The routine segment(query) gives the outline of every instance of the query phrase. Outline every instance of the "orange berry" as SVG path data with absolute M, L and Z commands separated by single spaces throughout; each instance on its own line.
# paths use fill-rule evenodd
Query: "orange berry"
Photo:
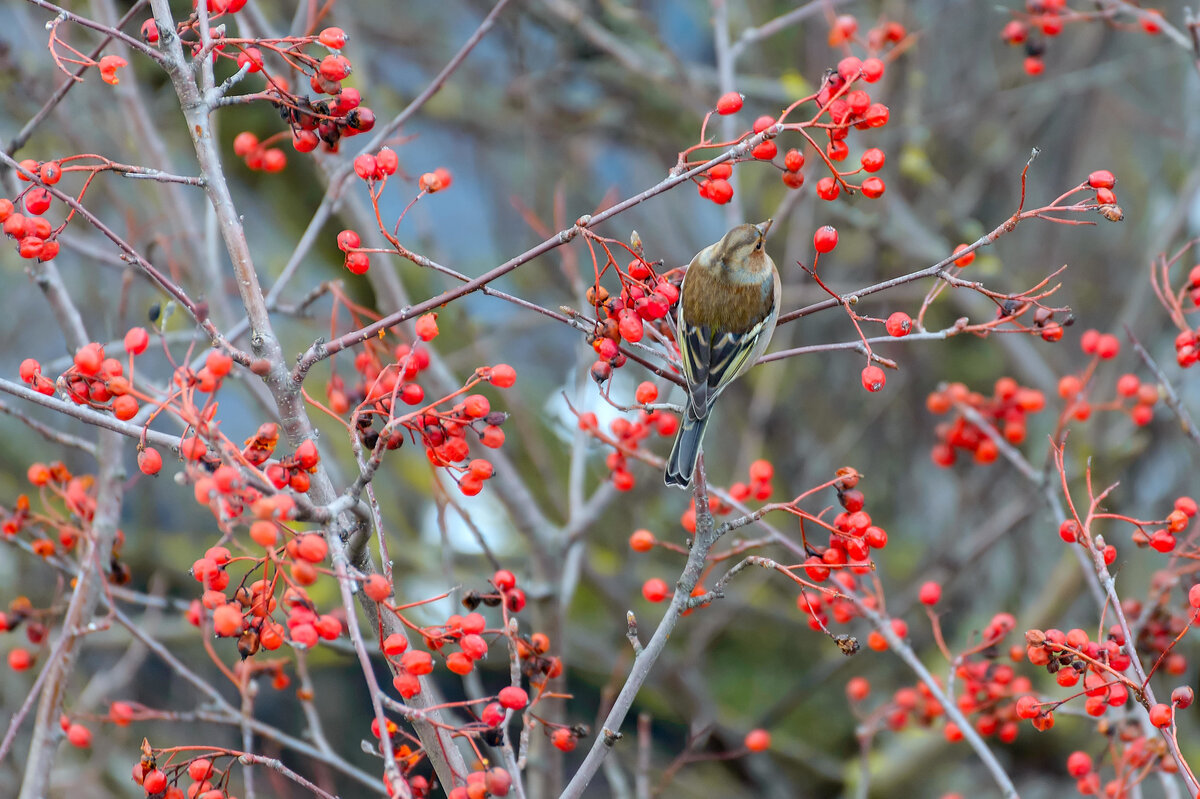
M 629 543 L 631 549 L 636 552 L 646 552 L 651 550 L 656 543 L 656 539 L 653 533 L 648 530 L 642 529 L 638 529 L 630 536 Z
M 744 744 L 749 751 L 754 752 L 761 752 L 767 750 L 771 744 L 771 736 L 768 731 L 761 729 L 750 730 L 745 737 Z

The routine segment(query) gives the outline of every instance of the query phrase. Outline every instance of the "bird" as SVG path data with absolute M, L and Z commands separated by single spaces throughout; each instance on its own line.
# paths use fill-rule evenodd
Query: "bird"
M 780 309 L 781 287 L 779 274 L 763 243 L 774 219 L 734 227 L 718 241 L 704 248 L 693 258 L 684 275 L 677 314 L 676 335 L 687 396 L 684 412 L 663 476 L 666 485 L 690 489 L 696 462 L 713 404 L 722 391 L 761 357 L 773 334 Z

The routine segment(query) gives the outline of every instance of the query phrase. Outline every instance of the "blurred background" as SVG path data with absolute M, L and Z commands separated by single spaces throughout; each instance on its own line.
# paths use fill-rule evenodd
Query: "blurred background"
M 936 675 L 948 672 L 914 596 L 923 580 L 942 580 L 941 622 L 952 650 L 974 644 L 995 612 L 1014 613 L 1018 627 L 1097 627 L 1099 614 L 1035 487 L 1004 463 L 937 468 L 929 458 L 939 420 L 924 409 L 927 394 L 954 379 L 988 395 L 1001 375 L 1047 392 L 1048 410 L 1032 418 L 1023 452 L 1039 467 L 1059 409 L 1056 379 L 1085 367 L 1081 331 L 1133 332 L 1162 366 L 1189 408 L 1200 408 L 1200 387 L 1174 363 L 1174 330 L 1148 284 L 1151 261 L 1180 247 L 1200 229 L 1196 53 L 1135 23 L 1076 22 L 1046 43 L 1044 74 L 1032 78 L 999 33 L 1021 4 L 938 1 L 815 3 L 801 21 L 756 41 L 742 33 L 801 6 L 787 2 L 521 0 L 504 9 L 495 28 L 393 143 L 409 181 L 393 181 L 380 205 L 389 226 L 416 193 L 415 175 L 443 166 L 455 175 L 451 189 L 420 200 L 399 225 L 404 244 L 473 278 L 592 212 L 661 181 L 719 96 L 714 17 L 740 49 L 733 86 L 747 97 L 734 132 L 811 91 L 845 53 L 827 42 L 834 14 L 855 14 L 862 35 L 882 20 L 901 22 L 913 37 L 870 92 L 892 110 L 889 126 L 850 135 L 851 163 L 869 146 L 886 151 L 884 197 L 819 201 L 813 191 L 821 163 L 809 152 L 805 187 L 791 194 L 770 165 L 738 165 L 733 213 L 683 186 L 636 206 L 596 231 L 625 242 L 636 229 L 650 258 L 681 266 L 735 222 L 777 218 L 769 246 L 783 276 L 785 311 L 826 296 L 803 271 L 817 226 L 836 225 L 841 244 L 821 265 L 823 280 L 840 293 L 926 267 L 1004 222 L 1018 207 L 1020 173 L 1034 147 L 1042 151 L 1029 171 L 1027 207 L 1045 204 L 1101 167 L 1115 173 L 1124 222 L 1074 227 L 1031 220 L 982 251 L 963 276 L 1004 292 L 1022 291 L 1066 264 L 1054 302 L 1071 307 L 1076 322 L 1059 343 L 1012 335 L 884 345 L 879 352 L 900 364 L 877 395 L 861 389 L 862 355 L 833 350 L 763 365 L 727 392 L 706 440 L 710 481 L 724 485 L 744 479 L 755 458 L 775 463 L 775 499 L 800 493 L 846 464 L 862 470 L 868 510 L 891 540 L 875 560 L 891 614 L 907 617 L 913 646 Z M 638 527 L 680 544 L 686 495 L 664 488 L 658 471 L 639 463 L 628 495 L 606 489 L 605 449 L 578 438 L 567 403 L 614 419 L 586 374 L 595 355 L 576 331 L 497 299 L 475 294 L 440 311 L 442 378 L 463 381 L 477 365 L 506 362 L 518 369 L 517 387 L 490 397 L 507 422 L 508 474 L 476 498 L 452 497 L 460 511 L 432 499 L 433 475 L 416 447 L 393 454 L 376 481 L 401 595 L 408 602 L 455 587 L 483 590 L 492 569 L 462 519 L 469 515 L 500 562 L 517 573 L 531 596 L 526 629 L 547 631 L 567 670 L 560 690 L 574 695 L 547 718 L 595 726 L 631 664 L 624 612 L 636 611 L 646 639 L 663 610 L 640 597 L 646 578 L 676 579 L 683 560 L 662 551 L 636 556 L 626 542 Z M 744 572 L 723 600 L 682 622 L 623 729 L 626 734 L 588 796 L 631 796 L 637 763 L 635 715 L 645 714 L 652 786 L 690 742 L 707 759 L 678 768 L 662 797 L 992 796 L 997 792 L 965 744 L 947 744 L 938 725 L 877 732 L 860 752 L 862 719 L 915 677 L 893 653 L 866 651 L 849 658 L 806 624 L 790 581 Z M 89 76 L 15 155 L 43 160 L 83 151 L 190 175 L 198 170 L 171 85 L 148 60 L 126 53 L 131 63 L 115 89 Z M 348 32 L 353 84 L 382 121 L 404 109 L 474 31 L 491 5 L 465 0 L 413 4 L 344 0 L 312 27 L 338 24 Z M 219 325 L 237 320 L 237 297 L 198 190 L 102 176 L 90 191 L 88 206 L 150 258 L 212 304 Z M 1124 413 L 1098 413 L 1070 428 L 1068 470 L 1077 477 L 1089 458 L 1098 484 L 1120 481 L 1108 507 L 1141 518 L 1161 518 L 1179 494 L 1196 494 L 1196 450 L 1161 403 L 1150 426 L 1136 428 Z M 357 152 L 359 138 L 322 162 L 291 151 L 282 174 L 251 172 L 231 151 L 232 138 L 243 129 L 265 138 L 285 128 L 270 106 L 230 107 L 217 115 L 229 175 L 265 287 L 279 274 L 325 193 L 325 167 Z M 124 555 L 138 589 L 189 600 L 199 593 L 186 570 L 219 533 L 172 477 L 141 478 L 131 451 Z M 454 285 L 406 260 L 376 256 L 366 279 L 343 270 L 336 231 L 363 227 L 364 185 L 352 180 L 347 201 L 323 229 L 280 299 L 293 303 L 322 281 L 341 280 L 348 295 L 385 313 Z M 95 232 L 73 220 L 58 263 L 97 341 L 116 340 L 163 298 Z M 184 711 L 202 700 L 161 662 L 115 631 L 88 636 L 69 707 L 85 717 L 119 698 Z M 61 751 L 55 796 L 116 797 L 141 792 L 127 780 L 143 735 L 157 746 L 238 742 L 236 731 L 196 723 L 104 727 L 90 751 Z M 0 7 L 0 139 L 7 145 L 62 80 L 46 49 L 47 10 L 12 1 Z M 1026 798 L 1075 790 L 1064 761 L 1072 749 L 1103 750 L 1094 720 L 1064 716 L 1049 734 L 1023 724 L 1015 744 L 990 743 Z M 51 363 L 68 353 L 42 298 L 12 247 L 3 253 L 0 372 L 12 380 L 25 356 Z M 379 764 L 356 744 L 369 736 L 370 709 L 353 654 L 321 646 L 307 658 L 326 732 L 356 764 L 375 774 Z M 581 306 L 579 276 L 591 267 L 579 240 L 515 270 L 495 286 L 548 307 Z M 0 503 L 11 508 L 30 462 L 65 457 L 15 419 L 0 418 Z M 43 607 L 61 590 L 56 573 L 14 548 L 0 548 L 2 600 L 26 594 Z M 855 339 L 846 313 L 833 308 L 779 328 L 772 350 Z M 1118 590 L 1140 598 L 1167 557 L 1134 548 L 1124 527 L 1102 530 L 1118 548 Z M 226 24 L 246 37 L 306 27 L 315 9 L 254 1 Z M 192 627 L 171 611 L 146 615 L 145 626 L 199 672 L 218 680 Z M 528 778 L 529 796 L 553 796 L 591 743 L 562 758 L 535 734 Z M 222 432 L 239 441 L 269 418 L 250 391 L 234 384 L 222 391 Z M 947 290 L 928 313 L 929 329 L 992 318 L 992 305 L 974 293 Z M 300 316 L 278 315 L 286 351 L 298 353 L 330 330 L 328 297 Z M 861 314 L 916 313 L 932 284 L 924 281 L 866 298 Z M 306 725 L 292 691 L 262 687 L 258 714 L 299 735 Z M 366 789 L 266 742 L 262 748 L 343 797 Z M 1127 345 L 1096 374 L 1097 398 L 1109 398 L 1121 372 L 1152 378 Z M 8 718 L 30 690 L 31 673 L 0 672 L 0 718 Z M 344 433 L 318 416 L 325 451 L 341 458 L 342 481 L 353 467 Z M 773 732 L 770 752 L 722 761 L 755 726 Z M 628 403 L 646 373 L 630 363 L 613 378 L 612 395 Z M 21 743 L 0 766 L 0 795 L 15 795 L 22 766 Z M 102 0 L 72 6 L 74 12 L 114 20 L 129 5 Z M 508 663 L 495 655 L 479 675 L 490 692 L 505 684 Z M 853 709 L 843 693 L 848 678 L 869 677 L 872 696 Z M 413 614 L 421 624 L 442 621 L 455 607 L 449 599 Z M 1188 671 L 1164 686 L 1196 683 L 1195 641 L 1183 641 Z M 85 52 L 96 43 L 92 34 L 63 25 L 65 39 Z M 1183 753 L 1200 757 L 1196 725 L 1183 719 Z M 1037 690 L 1065 696 L 1045 673 L 1024 665 Z M 310 374 L 310 394 L 323 397 L 328 363 Z M 1183 4 L 1164 2 L 1164 19 L 1182 29 Z M 464 686 L 440 669 L 447 698 L 461 698 Z M 185 339 L 190 327 L 178 312 L 166 327 Z M 318 602 L 337 603 L 332 583 L 313 590 Z M 30 412 L 81 436 L 81 425 Z M 1176 268 L 1176 286 L 1197 258 L 1192 253 Z M 305 795 L 280 782 L 267 795 Z M 669 440 L 646 444 L 665 458 Z M 861 620 L 843 629 L 865 639 Z M 802 140 L 782 135 L 781 152 Z M 232 663 L 232 642 L 216 645 Z

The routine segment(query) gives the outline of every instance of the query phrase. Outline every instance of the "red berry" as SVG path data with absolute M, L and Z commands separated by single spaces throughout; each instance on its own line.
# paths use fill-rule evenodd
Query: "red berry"
M 331 54 L 322 59 L 318 67 L 320 75 L 326 80 L 336 82 L 343 80 L 350 75 L 352 68 L 349 60 L 340 54 Z
M 141 327 L 133 327 L 124 335 L 124 347 L 127 353 L 131 355 L 140 355 L 147 349 L 149 342 L 149 337 L 147 331 Z
M 923 584 L 920 589 L 918 597 L 920 602 L 927 605 L 935 605 L 941 599 L 942 587 L 936 582 L 930 581 Z
M 883 151 L 878 148 L 871 148 L 864 152 L 860 159 L 861 164 L 864 170 L 872 173 L 877 171 L 883 167 L 886 159 Z
M 353 168 L 356 174 L 363 180 L 372 180 L 381 176 L 376 157 L 368 153 L 363 153 L 356 157 L 353 162 Z
M 376 156 L 376 161 L 379 169 L 382 174 L 387 175 L 395 174 L 399 166 L 398 156 L 392 148 L 385 147 L 380 149 Z
M 1023 43 L 1028 38 L 1028 28 L 1024 23 L 1018 20 L 1011 20 L 1004 27 L 1001 34 L 1002 39 L 1012 45 Z
M 387 578 L 380 574 L 374 574 L 369 577 L 364 584 L 364 592 L 368 598 L 376 602 L 382 602 L 388 598 L 392 592 L 392 587 Z
M 860 677 L 853 677 L 847 682 L 846 689 L 847 697 L 853 702 L 860 702 L 869 696 L 870 690 L 870 683 L 866 678 Z
M 629 543 L 631 550 L 638 552 L 646 552 L 651 550 L 654 546 L 656 542 L 654 534 L 648 530 L 642 529 L 638 529 L 630 536 Z
M 19 253 L 22 258 L 30 259 L 39 258 L 42 254 L 45 243 L 42 239 L 35 236 L 28 236 L 21 239 L 19 243 Z
M 439 333 L 437 322 L 437 314 L 432 312 L 423 315 L 417 319 L 415 326 L 415 330 L 418 337 L 424 341 L 429 341 L 436 337 Z
M 886 382 L 886 375 L 880 367 L 873 365 L 869 365 L 862 370 L 861 377 L 861 381 L 864 388 L 870 392 L 878 392 L 883 388 Z
M 774 466 L 768 461 L 759 459 L 751 463 L 749 470 L 749 475 L 752 481 L 757 482 L 766 482 L 771 480 L 774 475 Z
M 370 262 L 368 254 L 364 252 L 351 252 L 346 255 L 344 262 L 346 269 L 354 274 L 360 275 L 364 274 L 369 270 Z
M 515 576 L 510 570 L 502 569 L 494 573 L 492 579 L 492 584 L 500 591 L 508 591 L 515 588 L 517 581 Z
M 1093 765 L 1092 757 L 1083 751 L 1075 751 L 1070 754 L 1067 760 L 1067 771 L 1073 777 L 1082 777 L 1091 772 Z
M 814 246 L 818 253 L 829 253 L 837 246 L 838 240 L 838 234 L 836 229 L 828 224 L 818 229 L 814 235 Z
M 1059 531 L 1060 538 L 1066 542 L 1071 543 L 1079 542 L 1080 530 L 1078 523 L 1072 519 L 1067 519 L 1060 524 Z
M 869 198 L 875 199 L 881 196 L 885 192 L 886 186 L 883 180 L 878 177 L 872 176 L 863 181 L 861 188 L 863 195 Z
M 727 181 L 723 179 L 715 179 L 707 182 L 706 187 L 707 196 L 713 202 L 719 205 L 725 204 L 731 200 L 734 192 L 731 184 Z
M 551 740 L 554 746 L 561 751 L 566 752 L 573 751 L 576 746 L 577 739 L 573 732 L 568 728 L 560 728 L 555 730 L 551 736 Z
M 732 173 L 732 165 L 727 162 L 723 162 L 712 167 L 706 174 L 711 179 L 728 179 Z M 644 263 L 639 261 L 638 263 Z
M 62 166 L 56 161 L 49 161 L 42 164 L 39 173 L 41 180 L 48 185 L 55 185 L 61 179 L 62 173 Z
M 499 364 L 491 368 L 489 381 L 498 388 L 511 388 L 515 383 L 517 376 L 516 370 L 508 364 Z
M 401 666 L 410 674 L 416 676 L 420 676 L 431 673 L 433 668 L 432 656 L 428 652 L 417 650 L 409 650 L 402 655 L 401 660 Z
M 404 653 L 408 647 L 408 642 L 402 634 L 394 633 L 389 635 L 383 640 L 382 647 L 385 654 L 389 657 L 395 657 Z
M 857 79 L 862 68 L 862 61 L 858 58 L 854 56 L 848 56 L 840 61 L 837 66 L 837 72 L 844 80 L 849 81 Z
M 26 358 L 21 363 L 19 369 L 19 375 L 24 382 L 29 383 L 33 382 L 41 372 L 41 365 L 36 359 Z
M 259 141 L 256 135 L 248 131 L 244 131 L 236 135 L 233 141 L 233 153 L 239 157 L 244 158 L 259 146 Z
M 816 192 L 819 198 L 824 200 L 831 201 L 837 198 L 840 192 L 840 185 L 837 180 L 832 177 L 826 176 L 817 181 L 816 188 Z
M 149 796 L 163 792 L 167 786 L 167 776 L 161 771 L 157 769 L 152 769 L 143 775 L 142 786 L 147 796 Z
M 341 49 L 346 44 L 347 36 L 343 30 L 337 27 L 330 27 L 321 31 L 318 37 L 318 41 L 323 45 L 332 49 Z
M 227 375 L 231 369 L 233 364 L 232 358 L 228 354 L 215 350 L 209 353 L 206 357 L 205 365 L 209 372 L 215 377 L 219 379 Z
M 868 127 L 873 128 L 886 126 L 889 120 L 890 112 L 886 105 L 879 103 L 873 103 L 864 114 L 864 121 Z
M 1170 726 L 1173 719 L 1173 711 L 1170 705 L 1159 703 L 1150 708 L 1149 715 L 1150 721 L 1155 727 L 1164 728 Z
M 754 147 L 751 151 L 753 157 L 760 160 L 772 160 L 777 154 L 777 145 L 774 140 L 768 140 L 762 142 Z
M 664 580 L 657 578 L 651 578 L 643 584 L 642 591 L 644 598 L 648 601 L 657 603 L 662 601 L 669 595 L 669 588 Z
M 500 690 L 497 699 L 501 706 L 508 709 L 519 710 L 527 706 L 528 702 L 528 696 L 526 692 L 519 687 L 513 686 L 508 686 Z
M 771 736 L 768 731 L 761 729 L 750 730 L 745 737 L 744 742 L 746 749 L 752 752 L 760 752 L 765 751 L 770 748 L 771 742 Z
M 784 158 L 785 167 L 788 171 L 797 172 L 803 167 L 805 160 L 804 156 L 799 150 L 792 148 L 787 151 Z
M 752 129 L 755 134 L 760 133 L 766 130 L 776 124 L 776 119 L 773 117 L 764 115 L 756 119 Z
M 98 373 L 104 358 L 103 348 L 97 343 L 93 342 L 86 345 L 77 350 L 74 359 L 75 368 L 83 375 L 92 376 Z
M 798 189 L 802 187 L 805 181 L 803 173 L 797 172 L 784 171 L 781 175 L 782 182 L 790 189 Z
M 81 748 L 85 748 L 91 745 L 92 733 L 87 727 L 77 723 L 71 723 L 66 730 L 68 741 L 74 746 Z
M 898 311 L 891 314 L 885 323 L 885 327 L 889 335 L 893 337 L 904 337 L 911 331 L 912 325 L 911 317 L 903 311 Z
M 716 106 L 717 113 L 723 115 L 728 115 L 738 112 L 743 106 L 744 97 L 739 93 L 735 92 L 730 92 L 721 96 L 718 100 Z
M 1093 188 L 1097 188 L 1112 189 L 1115 185 L 1115 178 L 1112 172 L 1108 170 L 1098 170 L 1089 174 L 1088 179 L 1088 184 Z
M 490 412 L 490 404 L 485 396 L 478 394 L 474 394 L 469 396 L 464 400 L 463 407 L 464 412 L 468 417 L 478 419 L 487 416 Z
M 256 47 L 248 47 L 238 55 L 237 60 L 238 68 L 248 67 L 247 74 L 260 72 L 263 67 L 263 57 L 261 51 Z
M 1031 719 L 1038 715 L 1040 711 L 1040 704 L 1035 696 L 1025 695 L 1016 701 L 1016 712 L 1019 718 L 1027 719 Z

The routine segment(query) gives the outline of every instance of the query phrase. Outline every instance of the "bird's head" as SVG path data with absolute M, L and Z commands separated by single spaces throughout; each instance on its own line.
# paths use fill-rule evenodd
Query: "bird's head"
M 731 265 L 742 265 L 754 274 L 770 268 L 770 260 L 765 251 L 765 239 L 774 219 L 768 219 L 758 224 L 743 224 L 733 228 L 719 242 L 716 253 L 727 268 Z

